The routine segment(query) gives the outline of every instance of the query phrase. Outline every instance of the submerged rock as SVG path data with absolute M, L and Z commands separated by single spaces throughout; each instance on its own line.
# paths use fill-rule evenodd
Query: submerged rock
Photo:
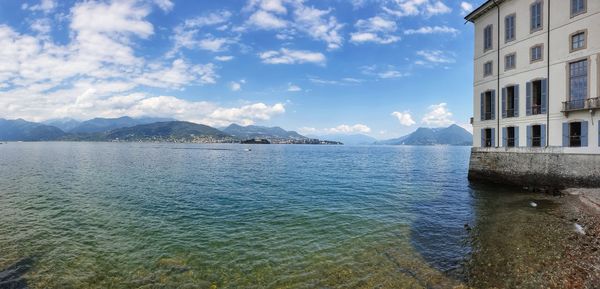
M 0 289 L 28 289 L 27 283 L 23 277 L 31 268 L 33 266 L 34 258 L 24 258 L 11 265 L 6 268 L 0 270 Z
M 580 224 L 575 223 L 574 225 L 575 229 L 575 230 L 578 234 L 585 235 L 585 232 L 583 228 Z

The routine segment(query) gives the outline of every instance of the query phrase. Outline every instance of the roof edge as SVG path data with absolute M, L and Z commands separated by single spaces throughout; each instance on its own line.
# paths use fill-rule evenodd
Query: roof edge
M 487 0 L 487 1 L 474 10 L 470 13 L 464 18 L 466 21 L 474 23 L 475 20 L 490 10 L 497 5 L 505 1 L 506 0 Z

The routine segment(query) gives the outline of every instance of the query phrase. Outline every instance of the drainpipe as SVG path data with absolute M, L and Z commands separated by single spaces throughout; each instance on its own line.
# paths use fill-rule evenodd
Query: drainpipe
M 551 13 L 551 0 L 548 0 L 547 6 L 548 12 L 547 22 L 548 27 L 547 36 L 547 54 L 548 52 L 547 61 L 547 116 L 547 121 L 546 130 L 547 128 L 546 137 L 546 147 L 549 147 L 550 135 L 550 128 L 549 124 L 550 120 L 550 68 L 550 60 L 551 44 L 550 46 L 551 21 L 550 17 Z
M 501 20 L 500 13 L 500 7 L 496 1 L 497 0 L 493 0 L 494 3 L 497 9 L 497 66 L 497 86 L 496 101 L 497 99 L 496 112 L 497 125 L 496 134 L 497 134 L 496 139 L 496 147 L 499 148 L 500 138 L 500 120 L 501 112 L 500 101 L 501 97 L 500 80 L 500 63 L 501 59 L 500 52 L 501 37 L 500 32 L 500 24 Z

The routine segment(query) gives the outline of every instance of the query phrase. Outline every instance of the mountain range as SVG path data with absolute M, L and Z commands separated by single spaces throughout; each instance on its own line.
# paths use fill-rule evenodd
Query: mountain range
M 454 124 L 446 128 L 418 128 L 415 132 L 399 138 L 391 139 L 377 142 L 376 144 L 391 145 L 454 145 L 459 146 L 463 145 L 468 146 L 472 145 L 472 134 L 460 126 Z
M 370 145 L 376 143 L 378 139 L 362 134 L 330 134 L 326 135 L 312 135 L 308 137 L 314 138 L 332 141 L 335 141 L 343 143 L 346 145 Z
M 307 139 L 307 137 L 301 135 L 294 131 L 287 131 L 279 127 L 268 127 L 249 125 L 251 126 L 241 126 L 236 124 L 232 124 L 224 129 L 223 128 L 223 132 L 235 137 L 243 139 L 268 139 L 272 138 L 289 139 L 295 139 L 299 140 L 303 139 Z

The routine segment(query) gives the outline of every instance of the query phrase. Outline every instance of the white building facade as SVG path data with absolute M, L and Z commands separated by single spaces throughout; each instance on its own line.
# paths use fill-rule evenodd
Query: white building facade
M 600 0 L 488 0 L 465 18 L 475 24 L 474 77 L 474 112 L 473 123 L 474 147 L 520 151 L 524 148 L 546 148 L 559 149 L 561 153 L 600 154 L 600 112 L 600 82 Z

